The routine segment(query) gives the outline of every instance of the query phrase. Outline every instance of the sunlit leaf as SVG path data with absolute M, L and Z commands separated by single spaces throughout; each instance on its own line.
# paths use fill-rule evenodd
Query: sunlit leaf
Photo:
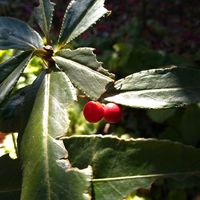
M 106 101 L 111 101 L 120 104 L 132 107 L 145 108 L 154 108 L 156 109 L 161 108 L 180 107 L 189 104 L 195 103 L 200 101 L 200 89 L 199 85 L 200 75 L 200 70 L 188 68 L 180 68 L 173 66 L 168 68 L 147 70 L 132 74 L 120 80 L 115 82 L 114 90 L 110 91 L 105 98 Z
M 67 106 L 73 102 L 76 97 L 74 88 L 64 72 L 52 72 L 46 74 L 37 94 L 32 112 L 23 136 L 21 148 L 21 152 L 23 164 L 23 180 L 21 200 L 34 200 L 38 199 L 45 200 L 57 199 L 70 200 L 82 200 L 90 199 L 88 188 L 90 185 L 91 173 L 91 169 L 90 167 L 80 170 L 76 168 L 73 168 L 68 160 L 68 154 L 64 146 L 62 141 L 58 138 L 66 133 L 69 123 L 67 111 Z
M 47 38 L 49 37 L 49 33 L 51 28 L 52 22 L 53 14 L 55 3 L 54 3 L 49 0 L 39 0 L 39 5 L 35 10 L 35 16 L 40 27 L 44 33 Z
M 72 40 L 89 28 L 92 25 L 100 18 L 108 12 L 108 11 L 104 6 L 104 1 L 106 0 L 72 0 L 67 8 L 63 21 L 59 39 L 59 44 L 64 45 Z
M 24 52 L 15 57 L 12 58 L 5 62 L 0 64 L 0 103 L 1 103 L 13 88 L 15 85 L 21 74 L 27 65 L 31 58 L 32 54 L 32 52 L 28 51 L 29 52 Z
M 91 48 L 78 48 L 80 49 L 72 50 L 68 49 L 62 50 L 57 52 L 53 58 L 58 66 L 63 69 L 74 85 L 88 96 L 91 98 L 97 99 L 105 92 L 108 85 L 112 83 L 114 81 L 107 75 L 110 75 L 106 70 L 102 68 L 101 63 L 98 62 Z
M 26 50 L 30 50 L 38 48 L 41 48 L 43 45 L 42 39 L 38 33 L 34 30 L 26 23 L 22 21 L 15 18 L 9 17 L 0 17 L 0 49 L 15 49 Z
M 193 147 L 184 145 L 180 143 L 173 142 L 165 140 L 149 139 L 129 139 L 125 140 L 114 136 L 109 136 L 93 135 L 91 136 L 74 136 L 64 139 L 64 143 L 69 153 L 69 159 L 73 167 L 83 168 L 89 165 L 92 165 L 94 176 L 93 180 L 94 198 L 96 200 L 108 200 L 112 199 L 117 200 L 122 200 L 134 191 L 140 188 L 149 188 L 154 181 L 160 178 L 170 177 L 183 182 L 188 177 L 193 176 L 200 181 L 200 150 Z

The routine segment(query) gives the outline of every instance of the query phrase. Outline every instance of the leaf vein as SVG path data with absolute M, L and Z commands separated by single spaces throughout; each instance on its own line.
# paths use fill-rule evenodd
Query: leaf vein
M 50 92 L 50 75 L 47 75 L 46 77 L 46 81 L 47 87 L 45 89 L 44 106 L 44 111 L 43 116 L 44 122 L 43 120 L 44 126 L 44 144 L 45 158 L 45 177 L 47 184 L 47 188 L 48 200 L 52 199 L 51 198 L 51 193 L 50 195 L 51 190 L 51 186 L 49 180 L 50 180 L 49 171 L 49 164 L 48 141 L 48 125 L 49 109 Z

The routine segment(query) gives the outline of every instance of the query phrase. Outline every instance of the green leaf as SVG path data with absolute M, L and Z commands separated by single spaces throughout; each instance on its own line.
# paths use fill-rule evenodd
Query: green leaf
M 0 84 L 5 80 L 10 73 L 12 73 L 16 67 L 20 64 L 22 60 L 24 60 L 28 57 L 30 56 L 31 52 L 29 51 L 25 52 L 19 54 L 0 64 Z
M 189 104 L 195 103 L 200 101 L 200 89 L 199 84 L 200 74 L 200 70 L 193 69 L 187 68 L 180 68 L 173 66 L 167 68 L 155 69 L 144 71 L 130 75 L 116 82 L 113 91 L 113 87 L 108 93 L 106 97 L 105 95 L 105 100 L 132 107 L 145 108 L 151 108 L 156 109 L 165 108 L 180 107 Z
M 67 9 L 64 17 L 62 26 L 59 38 L 59 43 L 63 46 L 75 38 L 86 30 L 92 25 L 100 18 L 108 12 L 108 10 L 104 8 L 104 1 L 106 0 L 72 0 L 69 5 Z
M 125 140 L 117 137 L 111 136 L 91 135 L 93 136 L 74 136 L 64 139 L 64 144 L 68 151 L 69 155 L 69 159 L 74 167 L 83 168 L 89 165 L 91 165 L 93 169 L 93 173 L 94 177 L 93 182 L 94 196 L 92 197 L 96 200 L 108 200 L 112 199 L 117 200 L 122 200 L 134 191 L 140 188 L 149 188 L 153 182 L 159 178 L 164 178 L 169 177 L 184 181 L 187 177 L 192 176 L 196 177 L 199 181 L 200 169 L 200 150 L 193 147 L 184 145 L 180 143 L 173 142 L 165 140 L 147 139 L 129 139 Z
M 1 64 L 0 65 L 0 103 L 2 103 L 2 102 L 9 93 L 11 91 L 18 80 L 23 71 L 27 65 L 32 56 L 32 52 L 28 51 L 26 52 L 21 53 L 17 56 L 12 58 L 5 62 Z
M 43 46 L 42 38 L 40 36 L 36 31 L 32 29 L 29 25 L 22 21 L 11 17 L 0 17 L 0 49 L 13 49 L 28 50 L 32 50 L 38 48 L 42 48 Z
M 36 95 L 43 79 L 45 74 L 45 71 L 43 71 L 32 84 L 23 88 L 16 92 L 16 94 L 9 98 L 8 102 L 5 103 L 2 107 L 0 111 L 0 130 L 7 133 L 14 132 L 23 132 L 27 122 L 33 106 Z
M 109 73 L 105 70 L 102 68 L 101 63 L 99 63 L 96 59 L 95 55 L 93 53 L 93 49 L 89 48 L 80 48 L 75 50 L 65 49 L 57 52 L 53 58 L 58 66 L 64 70 L 72 82 L 78 89 L 82 90 L 85 94 L 91 98 L 97 99 L 105 92 L 108 85 L 112 83 L 113 81 L 109 76 L 108 78 Z
M 22 179 L 22 174 L 21 170 L 20 161 L 17 159 L 14 160 L 9 157 L 9 155 L 5 155 L 1 157 L 0 158 L 0 168 L 1 166 L 0 173 L 1 180 L 0 185 L 0 199 L 5 200 L 19 200 L 20 198 L 21 187 Z
M 75 92 L 73 86 L 64 72 L 50 72 L 52 73 L 47 73 L 40 87 L 35 100 L 34 106 L 22 139 L 21 148 L 21 152 L 23 164 L 23 180 L 21 200 L 41 200 L 59 199 L 68 200 L 79 200 L 90 199 L 88 188 L 90 186 L 91 172 L 91 167 L 81 170 L 76 168 L 72 168 L 68 160 L 68 155 L 62 141 L 58 138 L 65 134 L 68 128 L 69 121 L 68 119 L 67 108 L 76 98 Z
M 39 0 L 39 5 L 35 10 L 35 16 L 38 23 L 40 27 L 44 33 L 47 38 L 49 38 L 49 33 L 51 28 L 52 22 L 53 14 L 55 3 L 52 2 L 48 0 Z

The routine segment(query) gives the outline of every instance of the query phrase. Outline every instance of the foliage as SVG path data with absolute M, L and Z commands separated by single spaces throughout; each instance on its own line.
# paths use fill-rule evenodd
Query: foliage
M 83 0 L 71 1 L 66 9 L 59 35 L 52 39 L 50 32 L 53 25 L 52 21 L 55 4 L 48 0 L 40 0 L 39 5 L 34 11 L 34 16 L 45 38 L 23 21 L 10 17 L 0 17 L 0 49 L 15 49 L 20 50 L 13 56 L 0 64 L 0 129 L 5 132 L 19 132 L 18 142 L 19 158 L 12 161 L 7 155 L 0 158 L 4 183 L 0 188 L 0 199 L 13 199 L 13 195 L 18 199 L 24 200 L 67 199 L 108 199 L 112 198 L 122 200 L 140 188 L 149 188 L 157 179 L 172 178 L 197 183 L 199 182 L 199 149 L 169 140 L 149 139 L 125 139 L 113 136 L 91 135 L 89 126 L 83 131 L 78 130 L 73 118 L 81 125 L 83 119 L 80 113 L 80 109 L 73 103 L 82 97 L 103 102 L 115 102 L 126 107 L 153 109 L 174 108 L 196 103 L 200 100 L 198 83 L 200 71 L 196 69 L 185 68 L 189 64 L 171 55 L 166 55 L 161 52 L 150 51 L 140 40 L 140 48 L 135 49 L 127 43 L 115 43 L 113 57 L 109 60 L 112 66 L 118 63 L 120 55 L 124 55 L 119 66 L 130 65 L 135 59 L 135 65 L 142 65 L 133 70 L 131 75 L 126 76 L 130 69 L 125 72 L 126 77 L 115 80 L 114 75 L 102 67 L 102 63 L 98 62 L 93 48 L 83 47 L 75 49 L 69 49 L 69 43 L 85 31 L 99 19 L 110 12 L 104 7 L 104 0 Z M 177 113 L 175 111 L 160 119 L 158 111 L 149 110 L 149 117 L 158 123 L 165 122 L 176 124 L 176 120 L 169 120 Z M 196 129 L 191 129 L 195 139 L 188 137 L 187 127 L 179 130 L 183 136 L 183 141 L 178 141 L 188 144 L 195 144 L 199 139 Z M 172 62 L 176 64 L 185 63 L 183 67 L 170 66 L 163 68 L 144 70 L 143 65 L 147 65 L 150 59 L 158 61 L 152 65 L 158 66 L 164 63 L 168 65 Z M 180 119 L 179 124 L 185 124 L 193 115 L 188 112 Z M 25 77 L 32 72 L 36 73 L 33 78 L 24 84 L 24 80 L 20 81 L 20 77 Z M 149 57 L 146 62 L 140 62 L 139 55 Z M 69 110 L 74 107 L 78 110 L 74 113 Z M 172 132 L 172 129 L 164 131 L 166 135 Z M 72 136 L 77 132 L 85 135 Z M 93 125 L 93 130 L 97 129 L 99 125 Z M 13 177 L 13 181 L 8 180 L 7 176 Z M 71 128 L 69 117 L 73 121 Z M 195 110 L 196 116 L 199 116 L 199 112 Z M 137 35 L 137 31 L 131 34 Z M 106 131 L 100 131 L 103 135 Z M 134 22 L 136 27 L 138 21 Z M 56 42 L 52 44 L 54 38 Z

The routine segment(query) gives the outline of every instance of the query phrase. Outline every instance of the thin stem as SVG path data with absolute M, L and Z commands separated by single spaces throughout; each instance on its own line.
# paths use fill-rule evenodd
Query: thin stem
M 11 133 L 14 146 L 17 157 L 19 157 L 19 152 L 18 151 L 16 139 L 14 133 Z

